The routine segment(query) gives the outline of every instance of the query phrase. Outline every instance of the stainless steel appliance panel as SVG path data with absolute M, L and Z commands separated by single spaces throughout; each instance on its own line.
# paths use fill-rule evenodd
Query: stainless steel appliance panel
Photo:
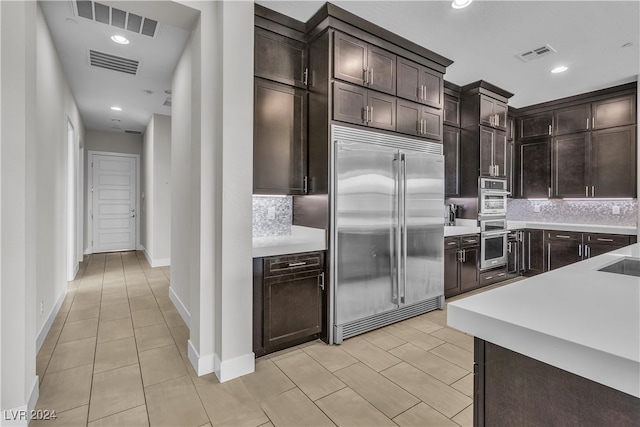
M 499 231 L 485 232 L 481 233 L 481 249 L 480 270 L 506 265 L 508 255 L 507 253 L 508 237 L 509 230 Z
M 442 156 L 406 151 L 401 153 L 401 180 L 403 192 L 401 199 L 404 199 L 404 211 L 401 220 L 403 242 L 401 254 L 401 272 L 400 303 L 410 304 L 443 294 L 444 285 L 444 247 L 443 243 L 444 235 L 441 212 L 444 195 L 444 162 Z
M 337 233 L 336 267 L 335 323 L 340 325 L 357 319 L 398 308 L 397 281 L 399 265 L 396 253 L 399 246 L 399 183 L 398 179 L 399 169 L 398 149 L 356 142 L 337 141 L 335 155 L 335 225 Z

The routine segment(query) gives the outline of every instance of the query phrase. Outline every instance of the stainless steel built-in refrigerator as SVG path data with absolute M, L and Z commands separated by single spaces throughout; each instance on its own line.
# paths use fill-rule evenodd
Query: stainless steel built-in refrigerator
M 333 151 L 332 218 L 333 303 L 331 313 L 333 321 L 332 342 L 340 343 L 343 339 L 435 309 L 443 307 L 444 283 L 443 245 L 444 161 L 441 144 L 333 125 L 332 130 Z

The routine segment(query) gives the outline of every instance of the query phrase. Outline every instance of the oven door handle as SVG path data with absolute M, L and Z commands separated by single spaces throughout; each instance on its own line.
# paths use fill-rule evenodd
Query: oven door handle
M 504 230 L 502 231 L 485 232 L 481 232 L 481 236 L 484 237 L 492 237 L 496 236 L 505 235 L 509 234 L 510 231 L 508 230 Z
M 511 194 L 509 191 L 503 190 L 483 189 L 480 189 L 481 194 L 484 195 L 502 195 L 506 196 Z

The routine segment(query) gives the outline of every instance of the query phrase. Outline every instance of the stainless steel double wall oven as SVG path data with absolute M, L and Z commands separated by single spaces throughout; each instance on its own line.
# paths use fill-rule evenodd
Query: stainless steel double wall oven
M 507 190 L 507 183 L 505 179 L 489 178 L 479 178 L 479 183 L 478 218 L 481 230 L 481 247 L 480 270 L 485 270 L 506 265 L 507 261 L 507 248 L 508 234 L 506 218 L 507 200 L 509 193 Z

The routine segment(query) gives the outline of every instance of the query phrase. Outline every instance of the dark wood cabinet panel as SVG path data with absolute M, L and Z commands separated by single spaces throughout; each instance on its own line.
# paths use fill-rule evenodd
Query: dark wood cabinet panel
M 554 135 L 560 135 L 586 131 L 590 129 L 591 108 L 591 104 L 583 104 L 559 109 L 554 111 Z
M 591 197 L 635 197 L 637 181 L 636 152 L 636 126 L 627 126 L 591 132 Z
M 307 163 L 306 158 L 307 149 L 306 138 L 306 112 L 307 96 L 304 90 L 256 78 L 254 88 L 254 162 L 253 166 L 254 174 L 254 194 L 303 194 Z
M 444 94 L 444 101 L 443 108 L 444 112 L 443 115 L 443 123 L 453 126 L 460 126 L 460 99 L 450 95 Z
M 520 182 L 519 189 L 519 196 L 523 198 L 545 198 L 549 197 L 551 172 L 550 169 L 550 143 L 548 137 L 541 140 L 537 140 L 521 144 L 519 148 L 519 178 Z
M 583 238 L 585 249 L 584 258 L 591 258 L 632 244 L 631 236 L 625 235 L 618 235 L 598 233 L 585 233 Z
M 372 45 L 368 45 L 368 69 L 369 75 L 367 81 L 369 88 L 373 89 L 393 95 L 396 95 L 396 55 L 385 50 Z
M 546 253 L 547 263 L 546 271 L 550 271 L 582 260 L 582 243 L 574 241 L 547 241 Z
M 333 82 L 333 119 L 345 122 L 364 125 L 367 121 L 365 110 L 367 103 L 367 89 L 362 87 Z
M 500 177 L 505 178 L 507 175 L 507 142 L 505 133 L 492 128 L 481 126 L 480 129 L 480 176 L 495 177 Z
M 256 27 L 254 35 L 255 39 L 254 56 L 254 70 L 256 76 L 295 86 L 302 87 L 306 87 L 305 76 L 307 64 L 307 49 L 304 43 Z
M 480 96 L 480 124 L 487 126 L 495 127 L 504 130 L 507 128 L 507 104 L 482 94 Z
M 443 152 L 445 159 L 445 196 L 451 197 L 460 196 L 460 129 L 449 126 L 444 126 L 443 131 Z
M 552 196 L 561 198 L 568 197 L 572 198 L 589 197 L 589 169 L 588 152 L 589 134 L 585 132 L 580 133 L 555 137 L 552 142 Z
M 369 108 L 369 120 L 368 125 L 376 128 L 390 130 L 396 130 L 396 98 L 392 96 L 379 93 L 372 91 L 367 91 L 367 104 Z
M 398 132 L 400 132 L 412 135 L 420 135 L 422 127 L 420 122 L 421 118 L 422 106 L 419 104 L 399 99 L 397 101 L 397 118 L 396 123 Z
M 422 106 L 422 119 L 424 122 L 424 129 L 420 135 L 424 137 L 433 140 L 442 141 L 443 124 L 442 123 L 442 110 L 426 106 Z
M 552 112 L 540 114 L 522 117 L 519 121 L 519 139 L 534 138 L 545 136 L 550 136 L 552 133 Z
M 510 197 L 515 197 L 514 176 L 514 162 L 515 150 L 513 142 L 507 142 L 506 149 L 506 167 L 507 191 L 511 192 Z
M 254 321 L 254 351 L 259 355 L 272 352 L 316 338 L 323 330 L 325 274 L 323 253 L 317 252 L 263 258 L 261 263 L 254 261 L 254 285 L 259 288 L 254 290 L 254 316 L 259 315 L 260 322 Z M 258 326 L 262 331 L 255 331 Z
M 544 230 L 525 229 L 524 234 L 524 269 L 524 274 L 530 276 L 542 273 L 546 271 L 545 258 L 544 235 Z
M 458 249 L 447 249 L 444 253 L 444 291 L 446 296 L 459 293 L 458 270 L 458 261 L 459 253 Z
M 396 92 L 397 96 L 416 102 L 432 106 L 438 108 L 442 108 L 443 98 L 444 82 L 442 74 L 425 67 L 407 59 L 398 57 L 397 62 L 397 81 Z
M 513 141 L 515 136 L 515 119 L 512 117 L 507 117 L 507 130 L 506 128 L 507 136 L 507 140 L 509 141 Z
M 479 256 L 479 237 L 476 235 L 468 235 L 466 236 L 458 236 L 446 237 L 444 242 L 445 248 L 444 272 L 445 288 L 445 297 L 450 297 L 476 288 L 480 285 L 478 264 Z
M 592 112 L 593 116 L 592 125 L 592 129 L 601 129 L 611 127 L 635 124 L 637 119 L 636 112 L 636 94 L 604 100 L 592 103 Z
M 507 144 L 506 133 L 498 131 L 494 131 L 493 159 L 493 163 L 495 167 L 495 177 L 506 178 L 508 170 L 507 165 Z
M 367 67 L 367 60 L 368 46 L 366 42 L 339 32 L 334 32 L 334 78 L 342 80 L 362 86 L 365 84 L 365 70 Z
M 460 283 L 460 290 L 463 292 L 478 287 L 479 283 L 479 270 L 478 266 L 479 256 L 479 246 L 467 247 L 462 249 L 462 260 L 460 263 L 459 279 Z

